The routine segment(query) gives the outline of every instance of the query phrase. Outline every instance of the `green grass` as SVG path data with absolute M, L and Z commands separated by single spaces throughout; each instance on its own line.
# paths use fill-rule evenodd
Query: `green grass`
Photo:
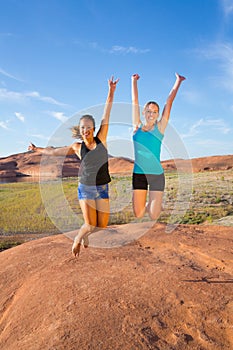
M 0 252 L 5 250 L 16 246 L 21 244 L 23 242 L 13 241 L 7 241 L 3 242 L 0 242 Z
M 44 232 L 45 229 L 49 232 L 54 231 L 54 226 L 46 215 L 46 213 L 41 198 L 39 187 L 39 185 L 35 183 L 10 183 L 10 184 L 1 184 L 0 201 L 0 234 L 4 235 L 8 234 L 29 233 L 27 232 L 35 233 Z

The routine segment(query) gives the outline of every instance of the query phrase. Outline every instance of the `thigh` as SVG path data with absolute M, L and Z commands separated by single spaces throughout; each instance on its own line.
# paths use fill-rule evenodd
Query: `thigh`
M 100 227 L 105 227 L 108 225 L 110 209 L 109 199 L 99 199 L 95 201 L 97 213 L 97 226 Z
M 149 191 L 149 201 L 150 205 L 152 203 L 157 203 L 158 205 L 160 204 L 162 205 L 163 196 L 164 192 L 162 191 Z
M 147 176 L 145 174 L 141 174 L 133 173 L 132 182 L 133 190 L 146 190 L 148 189 L 148 185 Z
M 79 200 L 79 203 L 81 208 L 85 223 L 94 226 L 98 225 L 97 224 L 97 215 L 96 202 L 95 200 L 87 199 L 81 199 L 83 200 Z
M 153 174 L 147 175 L 148 182 L 150 191 L 154 191 L 163 192 L 165 187 L 165 176 L 163 172 L 162 174 L 154 175 Z

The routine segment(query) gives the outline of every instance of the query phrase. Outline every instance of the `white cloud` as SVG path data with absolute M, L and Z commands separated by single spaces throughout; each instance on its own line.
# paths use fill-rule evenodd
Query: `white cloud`
M 53 104 L 55 105 L 64 106 L 65 104 L 58 101 L 51 97 L 45 96 L 40 95 L 40 93 L 36 91 L 32 91 L 34 92 L 29 92 L 25 93 L 26 98 L 27 97 L 31 97 L 47 103 Z
M 228 126 L 224 120 L 220 119 L 210 119 L 205 121 L 204 121 L 203 125 L 207 126 L 208 127 L 212 127 L 216 130 L 223 134 L 228 134 L 231 130 L 230 126 L 229 128 Z
M 40 95 L 40 93 L 36 91 L 30 92 L 20 92 L 10 91 L 4 88 L 1 88 L 0 91 L 0 100 L 8 100 L 21 103 L 22 102 L 26 99 L 34 99 L 51 104 L 61 106 L 65 106 L 65 104 L 58 101 L 51 97 L 45 96 Z
M 7 127 L 7 122 L 0 121 L 0 128 L 2 128 L 8 130 L 9 130 L 8 125 Z
M 150 49 L 143 49 L 132 46 L 125 47 L 125 46 L 118 45 L 114 45 L 109 49 L 101 47 L 97 42 L 90 42 L 88 45 L 91 49 L 100 51 L 104 53 L 117 54 L 121 55 L 130 54 L 144 54 L 150 52 Z M 75 43 L 80 45 L 80 42 L 77 42 Z
M 101 46 L 98 42 L 90 42 L 86 43 L 80 40 L 77 39 L 73 41 L 73 44 L 77 45 L 83 49 L 87 48 L 98 51 L 103 53 L 116 54 L 120 55 L 131 54 L 137 55 L 140 54 L 144 54 L 150 52 L 151 50 L 147 48 L 145 49 L 140 48 L 133 46 L 132 46 L 112 45 L 110 48 L 106 48 Z
M 203 59 L 203 57 L 208 60 L 214 60 L 218 61 L 223 73 L 220 77 L 217 78 L 218 83 L 231 92 L 233 91 L 233 45 L 230 43 L 219 43 L 208 46 L 207 48 L 198 50 L 198 52 L 201 56 Z
M 0 90 L 0 100 L 6 100 L 19 101 L 26 97 L 22 94 L 17 92 L 6 90 L 8 89 L 2 88 Z
M 181 134 L 182 138 L 189 138 L 197 135 L 201 133 L 203 128 L 208 128 L 209 131 L 211 129 L 216 130 L 222 134 L 228 134 L 231 130 L 230 126 L 229 128 L 228 126 L 224 120 L 220 119 L 204 119 L 202 118 L 190 127 L 188 132 L 185 134 Z
M 231 0 L 220 0 L 220 4 L 221 4 L 225 15 L 228 16 L 232 14 L 233 14 L 233 1 Z
M 0 69 L 0 74 L 4 76 L 18 81 L 23 81 L 13 75 L 7 72 L 1 68 Z
M 49 111 L 47 113 L 52 116 L 58 120 L 62 122 L 66 122 L 68 119 L 68 117 L 64 115 L 64 113 L 63 112 Z
M 119 54 L 142 54 L 146 53 L 150 51 L 150 49 L 140 49 L 133 46 L 126 47 L 117 45 L 113 46 L 112 47 L 109 51 L 110 53 Z
M 15 116 L 18 117 L 16 118 L 22 122 L 26 121 L 25 120 L 25 118 L 22 113 L 18 112 L 15 112 Z
M 200 120 L 191 126 L 186 134 L 182 134 L 182 136 L 181 134 L 182 138 L 187 138 L 195 136 L 197 133 L 198 135 L 198 129 L 201 124 L 203 119 Z

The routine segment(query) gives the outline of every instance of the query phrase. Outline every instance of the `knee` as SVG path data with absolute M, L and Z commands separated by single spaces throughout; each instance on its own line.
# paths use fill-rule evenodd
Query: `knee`
M 98 223 L 98 227 L 101 228 L 106 228 L 108 223 L 108 222 L 104 223 Z
M 136 218 L 142 218 L 144 215 L 145 211 L 144 207 L 142 210 L 137 210 L 139 209 L 134 208 L 134 214 Z
M 159 218 L 161 211 L 161 209 L 158 209 L 158 210 L 151 212 L 149 212 L 149 217 L 150 215 L 151 220 L 157 220 Z
M 85 224 L 84 223 L 82 227 L 85 231 L 86 232 L 92 232 L 95 228 L 96 227 L 90 224 L 86 223 Z

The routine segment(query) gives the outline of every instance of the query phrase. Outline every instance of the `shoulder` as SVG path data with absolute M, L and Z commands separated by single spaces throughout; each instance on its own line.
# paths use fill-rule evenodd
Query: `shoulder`
M 138 131 L 142 129 L 143 125 L 141 122 L 139 123 L 138 124 L 134 126 L 133 130 L 133 134 L 137 133 Z
M 82 142 L 75 142 L 69 147 L 72 148 L 75 152 L 80 150 L 82 145 Z
M 100 136 L 102 136 L 102 135 L 98 133 L 94 138 L 96 142 L 97 145 L 100 144 L 104 145 L 105 148 L 107 148 L 107 144 L 105 136 L 104 138 Z
M 94 139 L 95 140 L 97 144 L 102 143 L 102 140 L 97 136 L 95 136 Z
M 159 132 L 163 135 L 164 135 L 165 130 L 167 126 L 167 123 L 163 123 L 161 119 L 160 121 L 157 122 L 157 128 Z

